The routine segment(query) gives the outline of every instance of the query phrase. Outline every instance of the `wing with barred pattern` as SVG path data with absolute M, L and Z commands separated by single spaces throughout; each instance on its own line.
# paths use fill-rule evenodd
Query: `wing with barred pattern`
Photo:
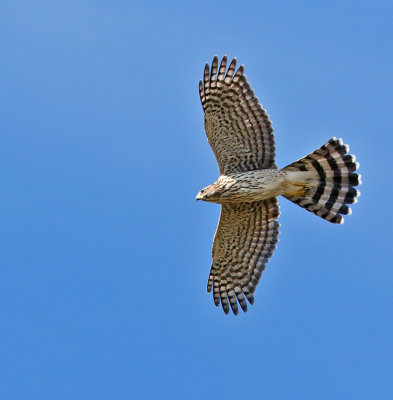
M 224 56 L 219 67 L 217 55 L 213 60 L 211 68 L 206 64 L 204 72 L 204 80 L 199 82 L 199 89 L 201 101 L 205 115 L 205 128 L 208 140 L 216 157 L 221 175 L 258 169 L 275 168 L 275 145 L 272 125 L 266 112 L 259 103 L 244 74 L 244 65 L 240 66 L 236 73 L 236 58 L 234 58 L 227 69 L 227 57 Z
M 224 312 L 228 315 L 231 306 L 234 315 L 238 314 L 238 302 L 245 313 L 247 309 L 246 297 L 251 305 L 254 301 L 253 294 L 268 261 L 272 255 L 278 241 L 279 224 L 276 220 L 279 215 L 279 209 L 276 197 L 272 199 L 249 203 L 230 203 L 222 205 L 221 213 L 213 245 L 213 260 L 207 288 L 209 293 L 213 288 L 213 297 L 216 306 L 222 305 Z

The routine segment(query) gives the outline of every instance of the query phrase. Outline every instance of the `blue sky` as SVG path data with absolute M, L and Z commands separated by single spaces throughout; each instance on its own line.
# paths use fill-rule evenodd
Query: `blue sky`
M 393 395 L 393 297 L 391 184 L 393 63 L 392 5 L 391 1 L 257 1 L 253 2 L 179 1 L 166 2 L 20 1 L 4 1 L 0 7 L 0 81 L 1 165 L 0 206 L 0 303 L 2 318 L 0 337 L 0 398 L 7 399 L 186 399 L 234 398 L 279 399 L 390 399 Z M 205 291 L 211 260 L 211 244 L 219 214 L 218 205 L 194 202 L 197 191 L 217 179 L 217 165 L 205 137 L 197 86 L 205 65 L 215 55 L 239 58 L 259 99 L 271 117 L 275 129 L 278 166 L 284 166 L 319 147 L 332 136 L 342 137 L 360 162 L 363 179 L 362 196 L 343 226 L 332 225 L 281 198 L 281 240 L 257 290 L 255 304 L 247 314 L 226 317 Z

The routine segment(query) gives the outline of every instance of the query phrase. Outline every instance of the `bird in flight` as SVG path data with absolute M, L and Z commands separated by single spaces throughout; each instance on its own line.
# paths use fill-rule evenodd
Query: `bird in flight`
M 275 165 L 275 143 L 272 125 L 268 115 L 259 103 L 244 74 L 243 64 L 236 71 L 236 57 L 228 65 L 226 55 L 219 64 L 216 55 L 211 66 L 205 65 L 203 81 L 199 81 L 199 92 L 203 109 L 206 135 L 217 161 L 220 175 L 217 181 L 201 190 L 195 199 L 221 204 L 221 213 L 214 239 L 212 253 L 212 264 L 206 291 L 212 291 L 215 306 L 221 305 L 227 315 L 231 308 L 234 314 L 238 315 L 238 303 L 243 311 L 247 312 L 247 302 L 254 304 L 253 295 L 263 272 L 277 244 L 279 231 L 277 196 L 281 195 L 303 208 L 332 223 L 343 224 L 343 215 L 349 215 L 351 211 L 347 204 L 355 203 L 360 193 L 354 187 L 361 184 L 360 175 L 355 172 L 359 166 L 354 156 L 347 154 L 350 148 L 340 139 L 332 138 L 315 151 L 282 169 Z

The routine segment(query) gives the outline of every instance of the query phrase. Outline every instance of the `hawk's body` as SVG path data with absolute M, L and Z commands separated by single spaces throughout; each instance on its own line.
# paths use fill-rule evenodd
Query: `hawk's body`
M 269 118 L 259 103 L 245 77 L 243 65 L 235 73 L 236 59 L 232 60 L 227 70 L 227 60 L 225 56 L 218 68 L 218 57 L 214 57 L 211 69 L 206 63 L 203 83 L 199 83 L 200 96 L 205 115 L 205 127 L 208 140 L 215 154 L 221 175 L 218 180 L 198 193 L 197 199 L 223 204 L 213 246 L 213 261 L 208 283 L 208 291 L 213 290 L 215 305 L 221 304 L 225 312 L 229 313 L 229 305 L 237 315 L 239 303 L 243 310 L 247 311 L 246 297 L 253 304 L 253 294 L 264 269 L 276 246 L 279 225 L 276 220 L 279 215 L 277 196 L 282 195 L 300 206 L 333 223 L 343 223 L 342 214 L 350 214 L 351 210 L 346 204 L 356 203 L 359 192 L 353 187 L 360 184 L 360 176 L 354 173 L 358 167 L 354 156 L 347 155 L 348 147 L 339 139 L 333 138 L 311 154 L 280 170 L 275 164 L 275 149 L 273 131 Z
M 256 201 L 265 200 L 279 195 L 300 194 L 309 189 L 307 182 L 312 182 L 313 175 L 309 172 L 296 171 L 289 171 L 274 169 L 263 169 L 261 170 L 254 170 L 246 172 L 226 175 L 221 175 L 214 185 L 210 194 L 203 192 L 201 197 L 197 196 L 197 199 L 218 203 L 252 202 Z

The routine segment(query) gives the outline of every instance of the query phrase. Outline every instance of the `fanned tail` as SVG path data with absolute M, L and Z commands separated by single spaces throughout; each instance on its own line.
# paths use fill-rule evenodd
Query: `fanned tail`
M 361 184 L 361 176 L 354 172 L 359 168 L 359 164 L 355 160 L 355 156 L 347 154 L 349 147 L 343 144 L 342 139 L 332 138 L 317 150 L 301 159 L 289 165 L 283 169 L 287 174 L 288 189 L 284 195 L 288 199 L 316 215 L 321 217 L 332 223 L 344 223 L 343 215 L 347 215 L 351 214 L 351 210 L 347 204 L 352 204 L 357 202 L 357 198 L 361 193 L 353 187 Z

